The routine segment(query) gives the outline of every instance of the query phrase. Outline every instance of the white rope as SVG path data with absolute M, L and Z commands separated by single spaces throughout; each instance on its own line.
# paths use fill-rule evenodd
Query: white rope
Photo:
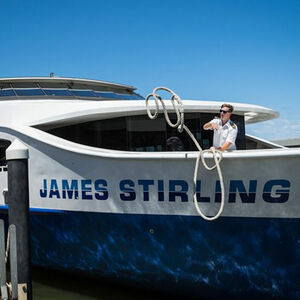
M 188 127 L 184 123 L 184 108 L 180 97 L 176 94 L 170 89 L 165 87 L 158 87 L 153 90 L 153 92 L 146 97 L 146 107 L 147 113 L 150 119 L 154 119 L 157 118 L 159 111 L 159 102 L 161 103 L 166 120 L 169 125 L 174 128 L 178 128 L 178 132 L 182 132 L 184 129 L 191 138 L 199 151 L 199 154 L 196 161 L 194 173 L 194 194 L 193 198 L 196 210 L 203 219 L 210 221 L 217 219 L 221 214 L 223 210 L 225 202 L 225 191 L 222 173 L 220 167 L 220 163 L 223 157 L 222 152 L 212 147 L 208 150 L 203 150 Z M 212 170 L 217 168 L 218 174 L 220 180 L 221 192 L 221 203 L 218 211 L 216 215 L 212 217 L 206 216 L 201 210 L 198 203 L 197 198 L 197 190 L 196 192 L 198 170 L 199 166 L 200 158 L 201 158 L 202 163 L 207 170 Z M 161 90 L 171 93 L 171 97 L 170 100 L 176 114 L 177 118 L 176 123 L 172 123 L 169 118 L 167 110 L 163 100 L 157 93 L 160 89 Z M 212 167 L 208 166 L 203 155 L 208 152 L 212 152 L 215 163 Z M 153 98 L 155 102 L 155 110 L 153 115 L 149 107 L 149 103 L 150 98 Z
M 10 232 L 8 229 L 7 240 L 6 246 L 5 257 L 5 264 L 7 264 L 8 257 L 10 248 L 9 249 L 10 245 Z M 6 282 L 6 285 L 8 289 L 8 292 L 11 299 L 12 293 L 12 283 L 10 282 Z
M 147 113 L 150 119 L 156 119 L 158 115 L 159 111 L 159 101 L 161 103 L 165 117 L 166 120 L 169 125 L 170 126 L 174 128 L 178 128 L 179 132 L 183 132 L 184 118 L 184 108 L 181 100 L 180 97 L 171 90 L 167 88 L 163 87 L 158 87 L 153 90 L 152 94 L 149 94 L 146 98 L 146 105 Z M 163 90 L 168 92 L 172 95 L 170 100 L 173 107 L 177 116 L 177 120 L 176 123 L 172 123 L 169 118 L 167 110 L 164 103 L 162 99 L 157 93 L 158 90 Z M 153 97 L 155 102 L 156 107 L 155 111 L 153 115 L 152 114 L 149 107 L 148 102 L 151 97 Z M 175 102 L 177 102 L 178 106 L 175 105 Z
M 10 282 L 9 284 L 7 281 L 6 285 L 8 289 L 9 297 L 10 295 L 9 299 L 13 299 L 11 298 L 12 296 L 12 283 Z
M 7 240 L 6 248 L 5 255 L 5 263 L 7 263 L 9 251 L 10 239 L 10 233 L 8 229 Z

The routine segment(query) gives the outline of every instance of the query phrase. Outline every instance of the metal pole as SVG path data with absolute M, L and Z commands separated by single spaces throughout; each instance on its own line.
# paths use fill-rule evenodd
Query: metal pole
M 18 140 L 15 140 L 6 151 L 6 158 L 8 165 L 8 198 L 9 220 L 9 225 L 14 224 L 16 227 L 17 249 L 17 259 L 18 281 L 19 298 L 23 293 L 23 299 L 32 299 L 32 281 L 31 266 L 30 243 L 29 216 L 29 197 L 28 174 L 28 148 Z

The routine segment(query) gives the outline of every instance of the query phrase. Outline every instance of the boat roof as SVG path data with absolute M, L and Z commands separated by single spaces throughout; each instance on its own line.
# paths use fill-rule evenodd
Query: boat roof
M 300 147 L 300 138 L 289 138 L 287 139 L 283 139 L 271 141 L 274 143 L 287 147 Z
M 258 105 L 243 103 L 234 102 L 226 101 L 227 104 L 231 104 L 234 108 L 233 114 L 242 115 L 245 117 L 245 124 L 250 124 L 270 120 L 279 117 L 279 113 L 276 111 L 266 107 Z M 199 105 L 198 108 L 201 112 L 205 112 L 216 113 L 219 115 L 219 110 L 221 106 L 225 102 L 217 101 L 213 101 L 197 100 L 197 102 L 194 99 L 193 103 L 196 103 Z M 185 100 L 184 105 L 186 112 L 194 106 L 188 104 L 193 102 L 191 100 Z
M 92 79 L 87 79 L 77 78 L 67 77 L 51 76 L 49 77 L 20 77 L 4 78 L 0 78 L 0 86 L 1 88 L 1 83 L 31 83 L 29 82 L 36 83 L 63 83 L 70 84 L 70 86 L 74 85 L 75 84 L 82 84 L 90 86 L 108 87 L 112 87 L 114 88 L 127 90 L 131 91 L 136 90 L 136 88 L 132 86 L 121 84 L 104 81 Z
M 112 98 L 112 92 L 108 97 L 97 90 L 112 91 L 116 93 L 132 93 L 136 88 L 132 86 L 109 82 L 91 79 L 71 78 L 52 76 L 48 77 L 26 77 L 0 78 L 0 96 L 3 89 L 19 90 L 17 89 L 31 90 L 38 89 L 43 90 L 49 88 L 59 88 L 65 86 L 67 90 L 76 93 L 76 89 L 84 90 L 89 89 L 97 92 L 93 99 L 85 95 L 74 96 L 75 100 L 70 97 L 65 97 L 57 95 L 55 102 L 52 102 L 54 98 L 50 94 L 36 95 L 30 95 L 13 97 L 4 95 L 1 100 L 8 100 L 10 99 L 19 100 L 23 103 L 18 103 L 18 108 L 24 105 L 24 109 L 28 110 L 30 106 L 29 102 L 34 101 L 34 105 L 38 104 L 39 100 L 43 100 L 43 106 L 45 109 L 45 104 L 44 100 L 49 100 L 51 103 L 47 101 L 50 108 L 46 112 L 51 111 L 50 107 L 55 108 L 51 115 L 51 119 L 64 118 L 67 110 L 67 116 L 84 114 L 86 119 L 91 114 L 95 115 L 100 114 L 103 116 L 112 110 L 115 117 L 119 115 L 131 113 L 140 114 L 145 114 L 145 101 L 140 101 L 144 98 L 136 94 L 135 96 L 139 96 L 134 98 L 134 95 L 126 95 L 121 97 L 120 94 L 115 95 L 114 101 L 85 101 L 88 100 L 105 100 L 105 97 Z M 262 106 L 249 104 L 230 102 L 225 101 L 234 106 L 234 114 L 240 115 L 244 115 L 246 124 L 254 123 L 268 120 L 279 117 L 279 113 L 271 109 Z M 185 112 L 205 112 L 218 114 L 220 107 L 225 102 L 215 101 L 191 100 L 184 100 Z M 172 103 L 168 100 L 165 101 L 167 107 L 170 112 L 173 110 Z M 7 101 L 0 101 L 2 106 Z M 150 101 L 154 108 L 154 100 Z M 67 102 L 58 100 L 65 100 L 68 98 Z M 26 103 L 21 99 L 27 99 Z M 62 110 L 62 114 L 56 113 Z M 126 99 L 120 102 L 121 99 Z

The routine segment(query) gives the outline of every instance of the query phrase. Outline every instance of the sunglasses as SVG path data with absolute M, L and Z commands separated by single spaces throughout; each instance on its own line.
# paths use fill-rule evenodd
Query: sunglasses
M 220 109 L 220 113 L 224 113 L 225 114 L 229 112 L 229 111 L 224 110 Z

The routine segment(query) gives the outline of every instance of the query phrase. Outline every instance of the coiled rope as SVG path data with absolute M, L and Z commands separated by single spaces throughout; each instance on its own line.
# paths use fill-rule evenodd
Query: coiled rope
M 7 264 L 9 252 L 10 246 L 10 230 L 8 230 L 7 236 L 7 240 L 5 254 L 5 264 Z M 12 293 L 12 283 L 10 282 L 6 282 L 6 286 L 7 286 L 10 297 L 11 297 Z
M 222 152 L 212 147 L 208 150 L 203 150 L 194 136 L 187 126 L 184 123 L 184 107 L 181 100 L 179 96 L 170 89 L 165 87 L 156 87 L 151 94 L 147 95 L 146 100 L 146 107 L 147 113 L 150 119 L 156 119 L 159 113 L 159 102 L 161 103 L 163 110 L 164 115 L 168 125 L 174 128 L 178 128 L 178 132 L 183 132 L 184 129 L 191 138 L 199 151 L 199 155 L 198 156 L 195 164 L 194 177 L 194 191 L 193 200 L 197 211 L 202 218 L 206 220 L 211 221 L 216 220 L 220 216 L 223 211 L 224 206 L 225 202 L 225 191 L 222 173 L 220 167 L 220 163 L 223 157 Z M 207 170 L 212 170 L 217 169 L 220 182 L 221 192 L 221 203 L 218 211 L 215 216 L 209 217 L 204 214 L 199 206 L 197 199 L 197 193 L 196 189 L 197 185 L 197 181 L 200 158 L 202 163 Z M 173 124 L 170 120 L 167 109 L 161 96 L 158 95 L 157 91 L 165 91 L 171 94 L 170 100 L 175 112 L 177 117 L 177 121 Z M 212 153 L 215 163 L 212 167 L 208 166 L 203 155 L 208 152 Z M 149 102 L 150 98 L 153 98 L 155 102 L 155 108 L 153 115 L 149 107 Z

